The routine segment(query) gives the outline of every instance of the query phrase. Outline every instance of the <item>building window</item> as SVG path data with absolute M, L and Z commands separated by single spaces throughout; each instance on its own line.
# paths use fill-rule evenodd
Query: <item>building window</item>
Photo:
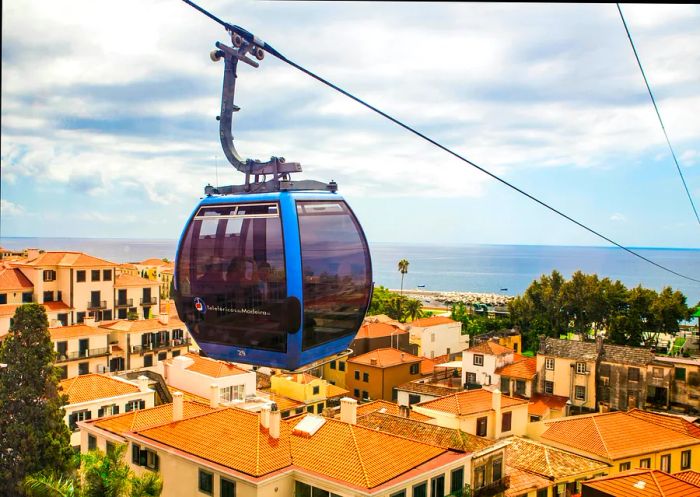
M 401 491 L 395 493 L 390 496 L 391 497 L 406 497 L 406 492 L 405 490 L 401 490 Z
M 474 476 L 475 488 L 478 489 L 484 486 L 485 482 L 485 465 L 480 465 L 482 466 L 477 467 L 474 472 Z
M 510 378 L 505 377 L 501 377 L 500 386 L 500 391 L 505 394 L 509 394 L 510 392 Z
M 686 369 L 677 367 L 675 369 L 675 374 L 674 376 L 676 381 L 681 381 L 685 382 L 686 380 Z
M 444 497 L 445 493 L 444 494 L 445 488 L 445 479 L 444 475 L 440 475 L 431 479 L 431 494 L 430 492 L 431 497 Z
M 483 366 L 484 356 L 481 354 L 474 354 L 473 359 L 473 365 L 478 366 Z
M 85 375 L 89 373 L 89 362 L 82 362 L 78 364 L 78 374 L 81 375 Z
M 362 376 L 363 376 L 363 382 L 369 382 L 369 374 L 365 372 Z
M 112 279 L 112 270 L 108 269 L 106 269 L 102 271 L 103 281 L 111 281 Z
M 339 371 L 345 371 L 346 369 L 346 367 L 345 362 L 341 361 L 340 360 L 338 364 L 339 368 Z
M 127 309 L 125 308 L 121 308 L 117 309 L 117 319 L 127 319 Z
M 477 436 L 486 437 L 487 435 L 487 417 L 482 417 L 477 419 L 476 426 L 476 432 Z
M 476 384 L 476 373 L 470 372 L 468 372 L 466 376 L 466 382 L 469 384 Z
M 507 432 L 511 430 L 512 424 L 512 412 L 505 412 L 503 413 L 502 414 L 502 426 L 501 431 L 503 432 Z
M 76 317 L 76 322 L 78 323 L 82 323 L 84 322 L 86 313 L 84 312 L 77 312 Z
M 554 370 L 555 364 L 555 362 L 554 358 L 545 358 L 545 369 L 550 370 Z
M 172 352 L 172 356 L 173 358 L 179 356 L 180 356 L 180 350 L 173 350 Z
M 640 373 L 640 372 L 639 368 L 631 367 L 628 370 L 628 381 L 632 381 L 637 382 L 639 381 Z
M 158 361 L 163 361 L 167 359 L 167 352 L 159 352 L 158 355 Z
M 144 367 L 149 367 L 153 366 L 153 354 L 146 354 L 148 355 L 144 355 Z
M 76 282 L 85 282 L 86 280 L 86 271 L 84 270 L 77 270 L 76 273 Z
M 105 416 L 109 416 L 117 414 L 119 414 L 119 408 L 116 404 L 112 404 L 110 405 L 104 406 L 99 409 L 98 410 L 98 418 L 104 417 Z
M 498 459 L 493 461 L 493 475 L 492 480 L 495 482 L 499 480 L 503 477 L 503 470 L 502 472 L 503 466 L 503 461 L 502 459 Z
M 419 364 L 418 363 L 410 365 L 410 371 L 409 369 L 410 374 L 414 375 L 419 373 Z
M 691 465 L 691 450 L 686 450 L 681 452 L 681 470 L 685 470 L 690 469 Z
M 396 387 L 392 387 L 392 401 L 395 402 L 397 401 L 398 397 L 398 390 Z
M 320 386 L 316 385 L 318 386 L 313 386 L 312 392 L 313 390 L 313 395 L 318 395 L 320 392 Z
M 414 394 L 409 394 L 409 406 L 420 402 L 422 400 L 421 399 L 420 395 Z
M 224 387 L 220 388 L 220 400 L 223 402 L 230 402 L 239 400 L 243 400 L 245 396 L 245 385 L 231 385 L 233 386 Z
M 97 441 L 96 437 L 90 434 L 88 434 L 88 451 L 96 450 L 97 448 Z
M 330 362 L 330 369 L 331 369 L 335 370 L 336 368 L 336 361 L 334 360 Z
M 536 497 L 548 497 L 548 489 L 546 488 L 542 489 L 539 489 L 537 492 Z
M 619 470 L 620 472 L 629 470 L 631 467 L 631 462 L 624 462 L 626 463 L 621 463 L 619 466 Z
M 91 270 L 91 281 L 95 282 L 96 281 L 100 281 L 100 270 Z
M 585 374 L 587 371 L 585 362 L 577 362 L 576 365 L 576 373 L 579 374 Z
M 145 401 L 143 400 L 134 400 L 127 402 L 125 405 L 125 412 L 131 412 L 129 411 L 144 409 L 145 407 Z
M 48 282 L 55 281 L 56 279 L 56 271 L 52 270 L 44 270 L 43 273 L 43 280 L 44 282 Z
M 523 395 L 523 397 L 526 393 L 526 382 L 523 380 L 516 380 L 516 386 L 515 393 L 519 395 Z
M 22 295 L 22 303 L 31 303 L 33 300 L 33 293 L 31 292 L 23 292 Z
M 314 409 L 313 405 L 310 405 L 306 407 L 306 411 L 309 413 L 313 414 L 314 410 Z
M 462 490 L 464 486 L 464 468 L 459 468 L 451 471 L 451 476 L 450 490 L 453 494 Z
M 43 292 L 43 298 L 44 302 L 53 302 L 54 298 L 53 293 L 52 291 L 47 291 Z
M 82 421 L 91 420 L 91 411 L 87 410 L 81 410 L 73 413 L 69 415 L 69 428 L 74 432 L 78 430 L 77 422 Z
M 660 470 L 668 473 L 670 472 L 671 464 L 671 456 L 672 455 L 669 454 L 661 456 L 660 461 Z
M 531 415 L 529 416 L 530 422 L 538 422 L 541 420 L 541 416 L 535 415 Z
M 220 481 L 220 497 L 236 497 L 236 483 L 227 479 L 221 478 Z
M 5 293 L 1 294 L 0 295 L 0 305 L 7 304 L 7 294 Z
M 575 399 L 577 400 L 581 400 L 585 401 L 585 394 L 586 388 L 583 386 L 577 386 L 579 385 L 575 386 Z
M 354 373 L 354 378 L 355 380 L 359 380 L 360 378 L 360 372 L 357 370 L 355 370 Z
M 546 394 L 553 394 L 554 386 L 554 382 L 550 381 L 545 381 L 544 384 L 544 389 Z
M 362 391 L 362 399 L 365 400 L 369 400 L 369 395 L 367 391 Z
M 360 394 L 359 389 L 354 389 L 353 391 L 354 397 L 359 398 L 360 396 Z
M 198 477 L 199 482 L 198 487 L 200 492 L 206 493 L 211 495 L 213 492 L 213 474 L 200 469 L 199 472 L 199 479 Z
M 413 497 L 426 497 L 428 496 L 427 491 L 427 482 L 423 482 L 419 484 L 414 486 L 413 487 L 413 494 L 412 492 Z
M 651 466 L 651 459 L 649 458 L 645 458 L 640 460 L 640 468 L 650 468 Z

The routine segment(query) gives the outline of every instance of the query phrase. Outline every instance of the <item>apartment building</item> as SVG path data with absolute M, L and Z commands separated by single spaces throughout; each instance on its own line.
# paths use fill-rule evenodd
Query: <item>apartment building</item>
M 462 383 L 474 386 L 478 385 L 485 386 L 495 385 L 496 387 L 500 385 L 500 376 L 496 370 L 514 362 L 515 358 L 522 359 L 522 356 L 515 354 L 513 350 L 503 346 L 493 340 L 488 340 L 469 348 L 463 353 L 462 360 Z
M 662 378 L 661 369 L 667 375 L 668 381 L 663 383 L 659 382 L 659 386 L 655 388 L 657 392 L 663 388 L 670 387 L 668 398 L 669 403 L 675 406 L 691 410 L 697 414 L 700 414 L 700 359 L 694 358 L 672 357 L 668 357 L 656 356 L 654 362 L 649 367 L 653 369 L 652 378 Z
M 408 323 L 411 343 L 415 344 L 418 348 L 416 355 L 432 359 L 439 356 L 446 355 L 451 356 L 467 349 L 468 345 L 469 336 L 461 333 L 462 326 L 460 322 L 455 321 L 447 317 L 439 316 L 434 316 L 426 318 L 421 318 Z
M 639 469 L 624 472 L 616 475 L 598 478 L 594 480 L 583 482 L 581 497 L 600 497 L 659 496 L 700 497 L 700 484 L 693 481 L 684 479 L 682 474 L 672 475 L 658 470 L 644 469 Z
M 61 378 L 66 379 L 93 373 L 104 373 L 110 371 L 110 356 L 109 331 L 96 326 L 93 318 L 86 318 L 86 324 L 79 324 L 48 329 L 56 352 L 56 360 L 55 364 L 61 372 Z
M 506 329 L 496 330 L 473 336 L 471 340 L 470 346 L 475 346 L 485 341 L 495 341 L 500 345 L 512 350 L 516 353 L 522 353 L 522 337 L 520 331 L 516 328 L 512 329 Z
M 159 294 L 161 298 L 170 298 L 170 287 L 174 274 L 174 263 L 170 261 L 166 261 L 156 258 L 150 258 L 139 262 L 129 263 L 136 270 L 136 274 L 144 277 L 152 281 L 157 282 L 159 289 Z
M 280 374 L 272 375 L 270 379 L 271 385 L 269 391 L 273 395 L 272 400 L 278 403 L 278 408 L 281 412 L 282 418 L 286 418 L 294 414 L 305 412 L 320 414 L 328 407 L 332 408 L 340 406 L 340 399 L 348 394 L 347 390 L 332 384 L 325 380 L 306 373 L 294 373 L 292 374 Z M 295 404 L 283 405 L 284 399 L 291 399 Z
M 127 319 L 130 315 L 135 316 L 139 319 L 148 319 L 160 313 L 159 296 L 159 286 L 158 282 L 129 274 L 119 274 L 114 282 L 115 304 L 115 319 Z
M 348 359 L 345 385 L 354 398 L 364 400 L 374 400 L 381 399 L 395 402 L 398 397 L 398 386 L 408 381 L 422 377 L 421 364 L 424 359 L 393 348 L 385 348 L 376 350 Z
M 484 389 L 476 389 L 461 392 L 448 396 L 414 405 L 412 409 L 416 412 L 433 418 L 432 423 L 449 428 L 459 429 L 470 434 L 491 439 L 498 439 L 513 435 L 525 435 L 528 422 L 528 400 L 503 396 L 500 391 L 496 390 L 492 392 Z
M 600 461 L 609 465 L 608 474 L 614 474 L 636 468 L 656 469 L 669 473 L 687 470 L 700 470 L 700 438 L 668 427 L 661 423 L 623 412 L 610 412 L 610 413 L 578 415 L 528 424 L 528 437 L 558 448 Z
M 59 383 L 59 392 L 68 396 L 68 402 L 64 407 L 65 413 L 64 420 L 71 430 L 71 445 L 78 448 L 81 444 L 81 435 L 77 422 L 109 416 L 115 414 L 153 407 L 155 402 L 155 392 L 148 387 L 148 378 L 140 377 L 137 382 L 131 382 L 117 377 L 94 374 L 88 374 L 64 380 Z
M 654 360 L 654 354 L 648 349 L 635 347 L 604 344 L 599 336 L 597 343 L 598 358 L 597 399 L 599 407 L 605 410 L 625 410 L 635 408 L 643 408 L 647 403 L 647 393 L 653 371 L 650 366 Z
M 525 398 L 531 398 L 535 392 L 537 369 L 537 359 L 533 357 L 526 357 L 514 354 L 512 363 L 496 368 L 494 376 L 499 378 L 501 393 L 508 395 L 515 395 Z

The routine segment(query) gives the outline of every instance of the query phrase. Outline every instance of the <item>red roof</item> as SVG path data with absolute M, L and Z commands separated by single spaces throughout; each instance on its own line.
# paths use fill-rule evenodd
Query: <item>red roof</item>
M 507 348 L 492 340 L 488 340 L 469 348 L 466 352 L 470 352 L 491 355 L 499 355 L 512 354 L 514 353 L 513 349 Z
M 524 358 L 521 360 L 507 365 L 501 368 L 496 369 L 495 373 L 503 376 L 530 380 L 533 379 L 536 374 L 536 358 L 532 357 L 533 358 Z
M 556 410 L 563 411 L 569 399 L 567 397 L 552 395 L 535 394 L 530 398 L 530 403 L 528 407 L 528 411 L 530 415 L 543 416 L 547 413 L 548 410 Z
M 383 348 L 381 349 L 377 349 L 349 359 L 347 362 L 367 365 L 382 368 L 392 367 L 403 363 L 407 364 L 422 361 L 423 359 L 414 355 L 392 348 Z
M 0 290 L 30 289 L 34 287 L 32 283 L 18 268 L 5 268 L 0 270 Z
M 417 319 L 407 324 L 413 327 L 427 327 L 445 324 L 457 323 L 459 322 L 455 321 L 448 317 L 438 316 L 432 316 L 430 317 Z
M 370 322 L 362 325 L 355 337 L 355 339 L 373 338 L 385 337 L 395 335 L 406 334 L 406 331 L 396 326 L 387 323 L 377 322 Z
M 423 402 L 415 405 L 428 409 L 446 412 L 460 416 L 475 414 L 492 410 L 494 393 L 490 391 L 482 389 L 476 389 L 461 392 L 436 399 Z M 529 400 L 525 400 L 503 396 L 501 398 L 501 408 L 506 408 L 518 405 L 527 404 Z

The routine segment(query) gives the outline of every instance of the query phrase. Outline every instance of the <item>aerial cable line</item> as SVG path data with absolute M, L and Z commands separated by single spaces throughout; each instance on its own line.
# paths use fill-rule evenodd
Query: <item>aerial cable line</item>
M 662 119 L 655 98 L 651 89 L 630 32 L 624 17 L 619 3 L 617 3 L 617 8 L 635 56 L 639 68 L 643 77 L 647 89 L 667 143 L 681 179 L 685 190 L 698 223 L 700 224 L 700 217 L 694 203 L 678 161 L 676 155 L 672 146 Z
M 638 258 L 663 270 L 685 279 L 699 283 L 700 280 L 677 272 L 654 261 L 616 242 L 610 238 L 589 227 L 516 186 L 464 157 L 463 156 L 388 114 L 334 84 L 291 60 L 286 57 L 267 43 L 241 27 L 227 23 L 195 4 L 190 0 L 181 0 L 225 27 L 229 32 L 237 34 L 247 41 L 255 44 L 267 52 L 293 67 L 369 109 L 446 152 L 546 208 L 600 238 Z

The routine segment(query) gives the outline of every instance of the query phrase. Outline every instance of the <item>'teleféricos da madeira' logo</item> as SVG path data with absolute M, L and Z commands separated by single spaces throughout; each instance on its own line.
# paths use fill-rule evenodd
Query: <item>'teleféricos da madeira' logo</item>
M 202 314 L 205 314 L 207 310 L 206 304 L 205 304 L 204 300 L 198 297 L 194 297 L 194 306 L 196 310 Z

